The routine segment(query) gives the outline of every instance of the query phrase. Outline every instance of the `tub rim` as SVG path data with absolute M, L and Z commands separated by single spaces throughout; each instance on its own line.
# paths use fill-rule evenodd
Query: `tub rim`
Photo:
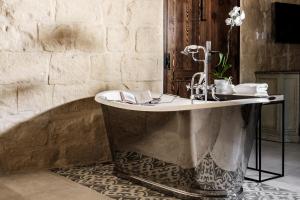
M 124 103 L 116 101 L 107 100 L 102 97 L 109 92 L 120 92 L 120 90 L 109 90 L 98 93 L 95 97 L 95 101 L 101 104 L 112 107 L 122 109 L 135 111 L 152 112 L 169 112 L 184 111 L 188 111 L 202 109 L 215 108 L 233 106 L 238 106 L 250 104 L 262 104 L 271 102 L 268 98 L 254 98 L 234 100 L 224 101 L 210 101 L 206 102 L 199 100 L 195 100 L 193 105 L 190 99 L 178 97 L 171 103 L 167 103 L 154 105 L 148 106 L 150 105 L 139 105 Z M 160 95 L 157 93 L 151 93 L 158 96 Z

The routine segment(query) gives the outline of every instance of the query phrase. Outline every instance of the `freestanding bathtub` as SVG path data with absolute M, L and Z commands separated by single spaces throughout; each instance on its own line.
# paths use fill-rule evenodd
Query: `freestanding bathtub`
M 217 102 L 209 101 L 196 101 L 192 105 L 190 100 L 178 97 L 174 100 L 172 96 L 166 95 L 162 96 L 161 103 L 156 105 L 134 105 L 108 100 L 119 95 L 120 91 L 107 91 L 98 94 L 94 99 L 102 105 L 105 122 L 115 166 L 115 172 L 118 176 L 138 182 L 157 190 L 185 199 L 215 198 L 238 195 L 242 192 L 242 185 L 254 138 L 260 105 L 269 100 L 260 98 L 250 98 Z

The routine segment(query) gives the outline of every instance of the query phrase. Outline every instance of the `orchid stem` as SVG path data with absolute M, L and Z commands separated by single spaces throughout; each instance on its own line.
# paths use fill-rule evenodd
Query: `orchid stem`
M 227 63 L 229 57 L 230 51 L 230 46 L 231 38 L 231 34 L 233 27 L 232 25 L 231 25 L 229 30 L 227 34 L 227 48 L 226 61 L 225 59 L 226 62 L 224 63 Z

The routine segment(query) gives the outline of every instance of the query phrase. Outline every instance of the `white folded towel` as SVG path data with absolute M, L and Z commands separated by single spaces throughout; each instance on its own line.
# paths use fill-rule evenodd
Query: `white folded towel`
M 234 90 L 235 94 L 247 95 L 260 96 L 268 96 L 268 91 L 267 93 L 268 88 L 268 84 L 264 83 L 259 84 L 257 83 L 247 83 L 245 84 L 240 84 L 236 86 L 235 86 L 233 90 Z
M 144 104 L 149 102 L 153 100 L 151 93 L 148 89 L 147 91 L 139 91 L 141 92 L 133 91 L 121 91 L 120 93 L 122 101 L 127 103 L 136 104 Z

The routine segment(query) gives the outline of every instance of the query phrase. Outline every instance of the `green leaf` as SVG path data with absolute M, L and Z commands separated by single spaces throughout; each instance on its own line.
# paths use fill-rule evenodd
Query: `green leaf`
M 219 53 L 219 63 L 217 64 L 213 73 L 214 78 L 223 79 L 228 77 L 225 77 L 226 72 L 232 67 L 232 65 L 228 63 L 229 58 L 227 57 L 229 56 L 222 53 Z
M 217 64 L 218 66 L 222 64 L 223 63 L 224 55 L 223 53 L 219 53 L 219 63 Z

